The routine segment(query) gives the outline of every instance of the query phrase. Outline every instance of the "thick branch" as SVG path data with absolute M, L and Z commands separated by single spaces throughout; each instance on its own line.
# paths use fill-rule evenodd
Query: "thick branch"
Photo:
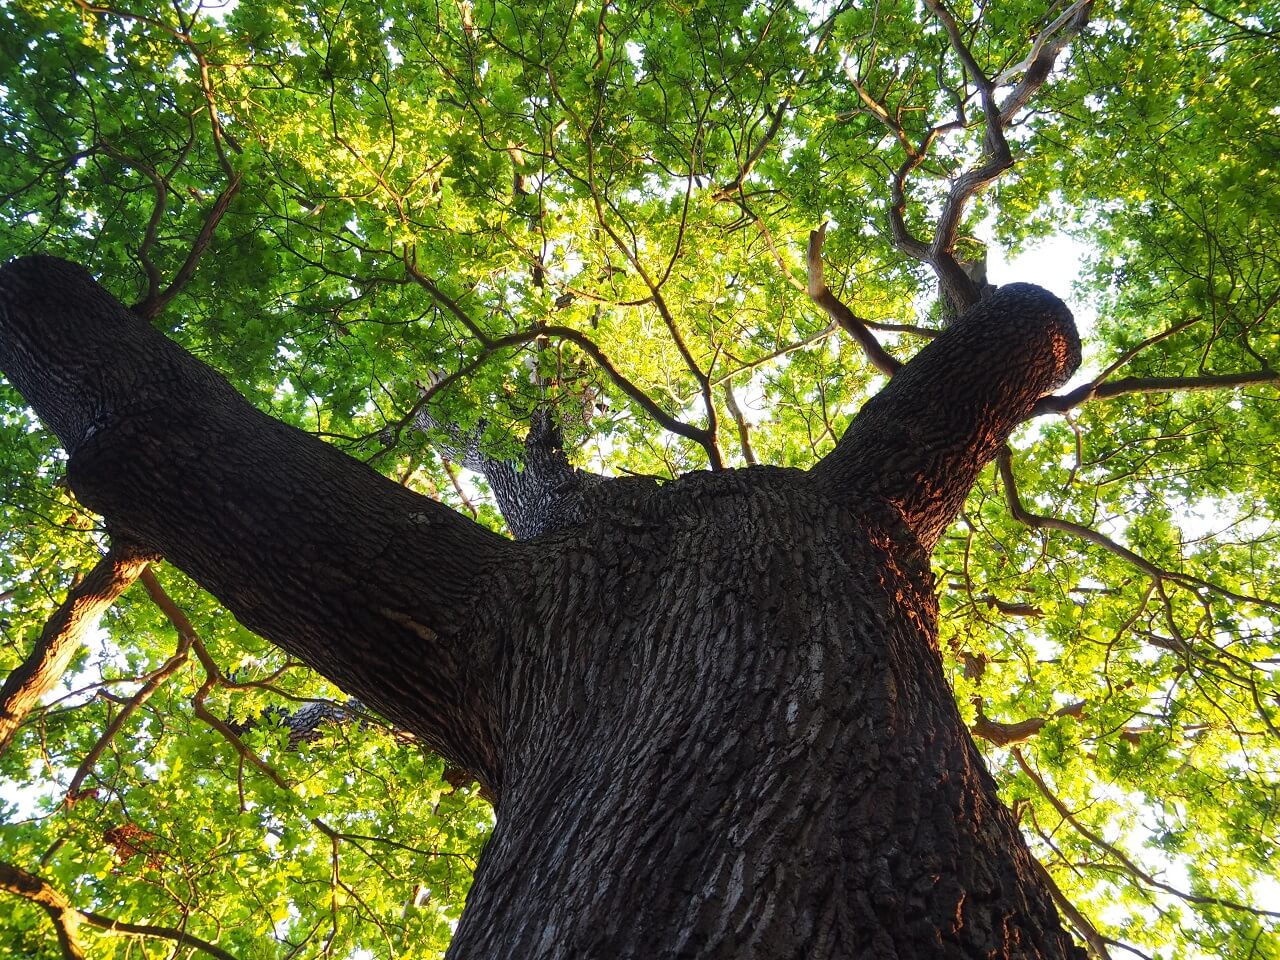
M 574 468 L 563 449 L 560 429 L 549 412 L 539 411 L 535 415 L 525 442 L 520 463 L 486 458 L 483 471 L 513 536 L 519 540 L 526 540 L 573 526 L 585 520 L 592 512 L 586 493 L 603 482 L 608 482 L 607 478 Z
M 1080 344 L 1069 309 L 1051 293 L 1029 284 L 1010 284 L 972 308 L 914 357 L 856 416 L 834 451 L 814 468 L 815 476 L 839 495 L 878 497 L 896 507 L 922 544 L 929 550 L 958 512 L 980 469 L 994 457 L 1014 427 L 1025 419 L 1041 395 L 1066 380 L 1080 363 Z
M 498 770 L 492 633 L 484 630 L 479 602 L 508 561 L 511 543 L 429 499 L 413 493 L 317 439 L 254 410 L 221 376 L 131 314 L 77 266 L 50 257 L 28 257 L 0 269 L 0 367 L 70 452 L 69 483 L 84 503 L 139 537 L 209 590 L 242 621 L 470 770 L 494 789 Z
M 519 460 L 500 460 L 487 455 L 474 437 L 460 436 L 456 447 L 442 452 L 469 469 L 482 473 L 488 482 L 513 538 L 523 541 L 572 526 L 586 519 L 592 511 L 585 493 L 609 479 L 572 466 L 562 446 L 562 434 L 553 414 L 545 409 L 535 412 Z M 449 429 L 424 408 L 415 421 L 421 430 Z
M 33 706 L 58 683 L 84 638 L 96 625 L 100 617 L 133 582 L 147 565 L 148 558 L 131 545 L 113 547 L 81 582 L 71 589 L 65 601 L 47 622 L 32 652 L 9 674 L 0 690 L 0 755 L 7 749 L 17 729 Z

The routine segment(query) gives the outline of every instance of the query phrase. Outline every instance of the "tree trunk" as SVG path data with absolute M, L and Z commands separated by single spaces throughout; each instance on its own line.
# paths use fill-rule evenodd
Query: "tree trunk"
M 632 478 L 596 483 L 584 494 L 581 521 L 520 544 L 506 541 L 360 467 L 317 440 L 253 412 L 220 378 L 118 306 L 77 267 L 33 257 L 0 270 L 0 366 L 71 451 L 70 483 L 85 502 L 177 563 L 251 626 L 477 773 L 497 799 L 499 817 L 450 951 L 451 958 L 539 957 L 884 958 L 1082 956 L 1061 929 L 1048 894 L 961 721 L 941 669 L 928 552 L 957 511 L 975 476 L 1044 392 L 1063 381 L 1079 361 L 1079 344 L 1065 306 L 1033 286 L 1006 287 L 952 324 L 864 408 L 832 454 L 810 472 L 764 468 L 691 475 L 663 486 Z
M 926 557 L 891 511 L 883 508 L 850 513 L 799 472 L 760 468 L 694 476 L 628 501 L 628 509 L 560 538 L 524 592 L 515 649 L 530 651 L 511 672 L 504 728 L 510 731 L 501 812 L 450 955 L 459 958 L 520 957 L 892 958 L 1073 956 L 1018 833 L 965 730 L 943 676 L 935 641 L 936 606 Z

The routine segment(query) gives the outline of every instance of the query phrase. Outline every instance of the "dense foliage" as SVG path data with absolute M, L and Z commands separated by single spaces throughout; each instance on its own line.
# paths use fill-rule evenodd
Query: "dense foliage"
M 903 361 L 944 322 L 948 308 L 909 238 L 935 234 L 958 177 L 981 161 L 989 114 L 967 57 L 1004 91 L 1017 85 L 1041 44 L 1090 2 L 800 4 L 749 0 L 512 4 L 465 0 L 246 0 L 223 8 L 146 0 L 0 0 L 0 259 L 40 250 L 77 260 L 274 415 L 317 433 L 403 482 L 501 528 L 482 481 L 443 456 L 466 434 L 490 457 L 512 457 L 535 410 L 555 413 L 575 462 L 600 472 L 669 476 L 713 465 L 812 464 L 882 377 L 854 336 L 807 292 L 809 232 L 829 223 L 821 252 L 833 294 Z M 989 243 L 1008 255 L 1053 234 L 1073 234 L 1093 258 L 1070 297 L 1078 313 L 1095 312 L 1080 389 L 1023 428 L 937 552 L 944 649 L 959 701 L 1030 841 L 1060 889 L 1064 917 L 1099 956 L 1280 957 L 1278 650 L 1280 383 L 1280 190 L 1280 6 L 1231 0 L 1099 3 L 1044 84 L 1006 123 L 1015 166 L 965 208 L 947 252 L 980 263 Z M 439 760 L 356 705 L 244 629 L 178 573 L 164 566 L 116 603 L 55 694 L 31 715 L 1 759 L 0 859 L 44 879 L 80 909 L 160 930 L 103 933 L 90 917 L 78 936 L 92 957 L 187 955 L 192 934 L 236 957 L 436 956 L 444 949 L 492 818 L 484 799 Z M 63 488 L 64 456 L 8 387 L 0 386 L 0 675 L 20 663 L 72 583 L 96 563 L 106 534 Z M 7 893 L 0 896 L 0 957 L 58 956 L 47 910 Z M 319 703 L 335 716 L 298 734 L 299 708 Z

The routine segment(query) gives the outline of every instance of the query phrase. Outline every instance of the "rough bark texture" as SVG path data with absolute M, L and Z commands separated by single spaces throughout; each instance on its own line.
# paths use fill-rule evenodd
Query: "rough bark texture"
M 1080 350 L 1067 308 L 1037 287 L 1006 287 L 955 322 L 871 400 L 831 455 L 809 473 L 768 468 L 693 474 L 662 486 L 635 479 L 595 483 L 582 494 L 580 520 L 519 544 L 502 540 L 250 409 L 218 377 L 125 312 L 78 269 L 46 258 L 20 261 L 0 271 L 0 365 L 71 450 L 71 485 L 87 503 L 165 552 L 249 624 L 478 774 L 498 799 L 499 817 L 449 956 L 454 958 L 541 957 L 878 958 L 1081 957 L 1060 927 L 1049 896 L 960 719 L 941 669 L 928 551 L 955 514 L 976 474 L 1042 394 L 1066 379 Z
M 922 545 L 929 550 L 958 513 L 980 470 L 992 460 L 1015 426 L 1029 417 L 1039 397 L 1067 380 L 1081 360 L 1081 346 L 1070 312 L 1062 302 L 1035 285 L 1008 284 L 977 304 L 918 353 L 857 415 L 835 448 L 812 472 L 827 485 L 856 499 L 878 498 L 895 506 Z
M 695 476 L 632 498 L 617 511 L 549 544 L 523 599 L 504 724 L 509 734 L 502 812 L 454 945 L 456 957 L 706 957 L 727 958 L 1071 956 L 1014 824 L 999 803 L 945 685 L 934 641 L 936 607 L 925 555 L 891 509 L 871 503 L 854 512 L 802 473 L 760 469 Z

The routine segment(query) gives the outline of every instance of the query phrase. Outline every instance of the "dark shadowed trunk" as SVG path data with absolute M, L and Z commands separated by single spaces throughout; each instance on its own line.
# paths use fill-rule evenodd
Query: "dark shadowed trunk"
M 929 551 L 958 510 L 976 475 L 1042 394 L 1065 379 L 1080 357 L 1066 307 L 1034 286 L 1005 287 L 957 320 L 866 405 L 833 453 L 810 472 L 763 468 L 690 475 L 663 486 L 635 479 L 596 482 L 575 493 L 574 509 L 528 542 L 508 542 L 250 407 L 217 375 L 124 310 L 76 266 L 30 257 L 0 271 L 0 366 L 69 450 L 71 486 L 87 505 L 188 572 L 246 623 L 473 771 L 497 799 L 499 817 L 450 952 L 454 958 L 562 957 L 883 958 L 1081 956 L 1061 929 L 1047 892 L 960 719 L 940 666 Z

